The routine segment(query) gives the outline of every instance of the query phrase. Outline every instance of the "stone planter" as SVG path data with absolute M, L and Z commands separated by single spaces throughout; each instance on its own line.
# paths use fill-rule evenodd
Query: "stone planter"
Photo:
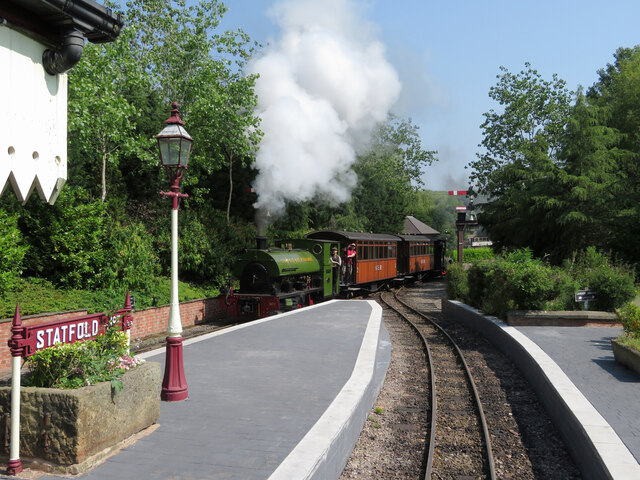
M 22 387 L 21 395 L 20 444 L 20 456 L 26 464 L 34 462 L 46 470 L 68 473 L 79 473 L 92 466 L 111 452 L 119 443 L 155 423 L 160 415 L 161 370 L 158 362 L 147 362 L 127 372 L 122 378 L 124 388 L 119 392 L 112 390 L 110 381 L 72 390 L 28 387 Z M 10 412 L 10 387 L 1 387 L 0 392 L 0 418 L 4 423 Z M 0 429 L 0 442 L 5 442 L 5 436 L 8 432 L 3 423 Z
M 616 361 L 640 375 L 640 352 L 621 343 L 612 338 L 611 342 L 614 355 Z

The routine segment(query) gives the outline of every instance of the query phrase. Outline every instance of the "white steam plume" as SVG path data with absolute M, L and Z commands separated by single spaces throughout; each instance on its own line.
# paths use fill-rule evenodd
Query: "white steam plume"
M 366 144 L 374 127 L 386 119 L 389 110 L 399 96 L 401 86 L 397 74 L 385 57 L 385 48 L 374 36 L 372 26 L 359 17 L 356 4 L 349 0 L 285 0 L 274 5 L 269 12 L 282 31 L 281 37 L 266 50 L 265 54 L 250 65 L 251 72 L 261 75 L 256 84 L 258 99 L 258 112 L 262 119 L 261 129 L 264 133 L 256 161 L 259 174 L 254 183 L 259 196 L 256 206 L 260 211 L 270 211 L 273 218 L 281 212 L 286 200 L 301 201 L 318 196 L 330 203 L 347 202 L 357 178 L 351 169 L 358 149 Z

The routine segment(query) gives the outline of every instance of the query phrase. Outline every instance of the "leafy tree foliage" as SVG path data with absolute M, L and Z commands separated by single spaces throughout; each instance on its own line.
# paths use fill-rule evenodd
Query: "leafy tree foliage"
M 615 62 L 598 71 L 600 79 L 587 92 L 587 100 L 590 108 L 602 113 L 597 122 L 601 129 L 610 129 L 612 140 L 606 147 L 609 177 L 611 180 L 607 183 L 608 195 L 612 202 L 608 204 L 608 211 L 611 218 L 607 225 L 610 233 L 608 246 L 621 253 L 628 259 L 637 262 L 640 257 L 640 246 L 637 241 L 640 230 L 639 214 L 640 192 L 640 45 L 633 48 L 619 48 L 614 56 Z
M 369 153 L 360 157 L 354 168 L 358 176 L 359 183 L 352 200 L 356 214 L 364 221 L 364 230 L 379 233 L 399 233 L 402 229 L 404 218 L 408 212 L 413 193 L 422 182 L 420 178 L 422 168 L 436 161 L 436 152 L 423 149 L 418 132 L 418 127 L 412 124 L 410 119 L 405 121 L 391 116 L 388 122 L 380 126 L 373 145 Z
M 448 195 L 447 192 L 440 192 L 420 190 L 416 192 L 412 197 L 409 208 L 409 213 L 424 223 L 430 226 L 444 235 L 448 235 L 450 242 L 454 238 L 456 230 L 455 224 L 457 215 L 455 207 L 462 204 L 460 197 L 452 196 Z
M 554 160 L 558 153 L 570 107 L 571 93 L 566 87 L 566 83 L 554 74 L 551 81 L 545 80 L 529 63 L 525 63 L 525 69 L 514 75 L 504 67 L 500 67 L 502 74 L 498 76 L 498 83 L 489 89 L 489 97 L 502 106 L 501 111 L 491 110 L 484 114 L 485 120 L 481 126 L 484 136 L 481 146 L 485 149 L 471 165 L 473 169 L 471 179 L 478 187 L 480 191 L 491 196 L 500 195 L 510 187 L 509 181 L 513 174 L 501 175 L 502 167 L 514 165 L 521 171 L 534 169 L 538 162 L 545 159 Z
M 257 173 L 252 166 L 261 136 L 259 120 L 254 111 L 257 102 L 254 86 L 257 77 L 243 74 L 243 66 L 259 47 L 242 31 L 220 32 L 219 23 L 227 8 L 218 0 L 129 0 L 123 10 L 127 23 L 116 42 L 103 45 L 86 45 L 82 60 L 69 74 L 69 182 L 54 207 L 30 201 L 24 209 L 9 208 L 24 239 L 22 244 L 12 222 L 0 226 L 2 242 L 11 236 L 17 252 L 30 251 L 23 261 L 25 274 L 46 279 L 65 289 L 132 289 L 152 303 L 159 276 L 169 274 L 170 254 L 168 204 L 157 192 L 168 187 L 158 163 L 155 136 L 162 128 L 172 100 L 178 102 L 186 127 L 195 140 L 188 170 L 182 181 L 183 191 L 191 197 L 181 201 L 180 240 L 180 276 L 202 284 L 222 283 L 232 261 L 240 250 L 253 242 L 256 229 L 252 226 L 254 195 L 237 186 L 249 186 Z M 420 180 L 421 169 L 435 160 L 435 153 L 422 148 L 417 127 L 408 120 L 390 118 L 375 135 L 371 151 L 362 154 L 356 168 L 361 178 L 351 203 L 338 206 L 315 201 L 289 207 L 287 215 L 272 227 L 273 236 L 302 235 L 312 229 L 328 227 L 363 231 L 398 232 Z M 12 272 L 22 268 L 16 254 Z
M 23 242 L 21 233 L 17 226 L 17 215 L 11 215 L 0 207 L 0 297 L 7 291 L 14 288 L 22 271 L 22 265 L 27 249 Z
M 152 142 L 136 131 L 136 122 L 142 111 L 126 97 L 129 92 L 149 88 L 140 65 L 131 57 L 126 40 L 131 36 L 132 28 L 124 31 L 122 40 L 104 46 L 89 44 L 85 47 L 81 61 L 70 73 L 69 86 L 69 152 L 71 169 L 70 176 L 71 182 L 82 185 L 89 191 L 95 191 L 95 186 L 100 185 L 100 198 L 103 203 L 107 195 L 107 167 L 117 169 L 123 156 L 136 156 L 143 164 L 150 165 L 153 160 L 151 152 Z M 116 179 L 109 183 L 116 183 L 119 176 L 116 171 L 109 172 Z
M 553 206 L 554 215 L 560 234 L 554 250 L 556 259 L 568 258 L 574 251 L 583 250 L 592 245 L 607 245 L 612 226 L 610 206 L 614 203 L 613 193 L 616 187 L 616 178 L 610 150 L 618 141 L 620 136 L 618 132 L 604 124 L 606 114 L 601 108 L 588 105 L 583 94 L 579 90 L 567 124 L 565 138 L 563 142 L 553 195 L 547 202 Z
M 480 190 L 492 198 L 480 218 L 498 247 L 529 247 L 537 256 L 548 255 L 556 263 L 590 246 L 616 251 L 629 261 L 637 262 L 640 257 L 640 248 L 635 240 L 640 232 L 638 205 L 640 194 L 640 47 L 618 49 L 614 63 L 599 71 L 599 80 L 585 94 L 579 88 L 573 105 L 569 105 L 569 93 L 562 82 L 555 75 L 552 82 L 546 82 L 527 64 L 528 70 L 514 76 L 505 70 L 497 85 L 490 90 L 490 97 L 503 105 L 504 113 L 488 112 L 482 127 L 485 136 L 482 145 L 486 149 L 472 165 L 474 169 L 472 176 Z
M 45 205 L 36 201 L 29 201 L 21 218 L 21 229 L 32 251 L 37 253 L 25 257 L 25 266 L 28 274 L 48 278 L 64 288 L 95 288 L 103 286 L 110 254 L 103 248 L 107 235 L 109 221 L 105 205 L 99 200 L 90 200 L 88 192 L 80 188 L 64 188 L 55 205 Z

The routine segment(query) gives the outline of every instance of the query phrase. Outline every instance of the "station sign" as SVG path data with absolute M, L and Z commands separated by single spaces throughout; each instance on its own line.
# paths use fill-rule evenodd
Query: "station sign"
M 592 301 L 596 299 L 596 293 L 595 291 L 587 290 L 580 290 L 575 293 L 575 302 L 587 302 Z
M 133 319 L 130 297 L 127 292 L 125 307 L 112 314 L 102 313 L 93 314 L 28 326 L 23 325 L 17 308 L 12 325 L 12 336 L 8 343 L 13 355 L 15 349 L 16 356 L 29 357 L 38 351 L 58 344 L 73 343 L 80 341 L 93 339 L 100 334 L 104 334 L 109 326 L 119 323 L 122 330 L 127 332 L 131 327 Z

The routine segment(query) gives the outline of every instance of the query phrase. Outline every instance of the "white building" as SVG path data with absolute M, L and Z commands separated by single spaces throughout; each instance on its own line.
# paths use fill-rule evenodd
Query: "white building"
M 92 0 L 0 0 L 0 91 L 3 100 L 0 106 L 0 195 L 11 188 L 20 201 L 26 201 L 34 190 L 44 202 L 54 203 L 67 177 L 67 71 L 80 60 L 86 39 L 94 43 L 110 42 L 116 38 L 124 23 L 121 17 Z

